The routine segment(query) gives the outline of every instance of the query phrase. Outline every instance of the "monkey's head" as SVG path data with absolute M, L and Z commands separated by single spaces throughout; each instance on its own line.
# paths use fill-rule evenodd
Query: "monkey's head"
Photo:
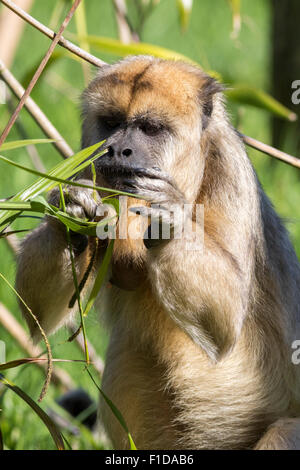
M 104 66 L 83 94 L 83 123 L 82 146 L 86 147 L 105 139 L 106 154 L 99 158 L 96 163 L 98 183 L 112 188 L 121 189 L 124 178 L 138 174 L 140 169 L 146 170 L 159 169 L 171 176 L 185 196 L 187 200 L 193 202 L 197 196 L 204 170 L 204 155 L 201 155 L 200 146 L 202 136 L 209 126 L 214 107 L 215 94 L 222 90 L 221 85 L 197 68 L 185 63 L 155 59 L 149 56 L 140 56 L 127 59 L 112 65 Z

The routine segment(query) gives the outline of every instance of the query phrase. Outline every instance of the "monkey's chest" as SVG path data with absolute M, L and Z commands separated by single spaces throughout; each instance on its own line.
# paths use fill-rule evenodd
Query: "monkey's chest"
M 133 259 L 129 258 L 128 260 L 113 259 L 112 264 L 112 275 L 110 280 L 111 284 L 123 290 L 128 291 L 133 291 L 138 289 L 144 281 L 146 277 L 146 273 L 144 263 L 136 263 Z
M 143 289 L 131 293 L 119 292 L 119 301 L 117 306 L 115 295 L 117 288 L 113 291 L 114 302 L 110 306 L 118 309 L 118 319 L 113 329 L 107 354 L 105 371 L 102 385 L 104 390 L 123 414 L 137 446 L 142 449 L 175 449 L 192 448 L 207 449 L 211 448 L 240 449 L 253 447 L 266 428 L 274 419 L 275 415 L 260 398 L 261 384 L 257 383 L 257 374 L 246 363 L 233 357 L 219 366 L 212 364 L 201 350 L 172 321 L 160 308 L 153 299 L 149 286 L 144 285 Z M 128 448 L 127 437 L 107 406 L 103 405 L 103 420 L 116 448 Z

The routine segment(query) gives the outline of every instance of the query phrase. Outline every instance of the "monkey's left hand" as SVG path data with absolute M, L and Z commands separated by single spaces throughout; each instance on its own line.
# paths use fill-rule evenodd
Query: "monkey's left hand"
M 185 209 L 187 202 L 184 195 L 170 176 L 158 168 L 153 168 L 149 169 L 139 168 L 135 173 L 135 177 L 123 181 L 122 188 L 125 191 L 141 197 L 152 203 L 150 207 L 145 206 L 131 207 L 129 210 L 145 217 L 150 217 L 151 222 L 145 234 L 144 241 L 146 247 L 150 248 L 159 244 L 165 240 L 170 240 L 177 236 L 180 236 L 183 229 L 187 213 Z

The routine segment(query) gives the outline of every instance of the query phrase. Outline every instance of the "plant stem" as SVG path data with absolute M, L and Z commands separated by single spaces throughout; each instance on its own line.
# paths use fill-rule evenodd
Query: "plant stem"
M 74 258 L 70 235 L 70 229 L 66 226 L 67 241 L 69 249 L 70 254 L 70 258 L 72 270 L 73 279 L 77 300 L 81 321 L 82 333 L 83 331 L 84 344 L 86 363 L 89 364 L 90 362 L 87 343 L 87 339 L 85 326 L 84 319 L 82 304 L 80 294 L 78 282 L 76 270 Z M 62 206 L 63 211 L 66 211 L 65 201 L 61 183 L 59 185 L 60 195 Z

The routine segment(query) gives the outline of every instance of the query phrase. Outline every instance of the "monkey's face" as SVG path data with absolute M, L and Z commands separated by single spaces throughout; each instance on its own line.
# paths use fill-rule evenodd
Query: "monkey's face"
M 96 163 L 98 182 L 112 188 L 122 189 L 128 178 L 148 176 L 160 171 L 170 176 L 189 200 L 195 199 L 204 169 L 204 161 L 200 151 L 200 142 L 203 129 L 206 125 L 206 120 L 211 112 L 211 96 L 216 90 L 210 84 L 214 81 L 199 70 L 186 64 L 158 60 L 143 56 L 129 59 L 110 66 L 105 66 L 83 95 L 83 114 L 84 118 L 82 143 L 84 147 L 105 139 L 106 154 L 99 158 Z

